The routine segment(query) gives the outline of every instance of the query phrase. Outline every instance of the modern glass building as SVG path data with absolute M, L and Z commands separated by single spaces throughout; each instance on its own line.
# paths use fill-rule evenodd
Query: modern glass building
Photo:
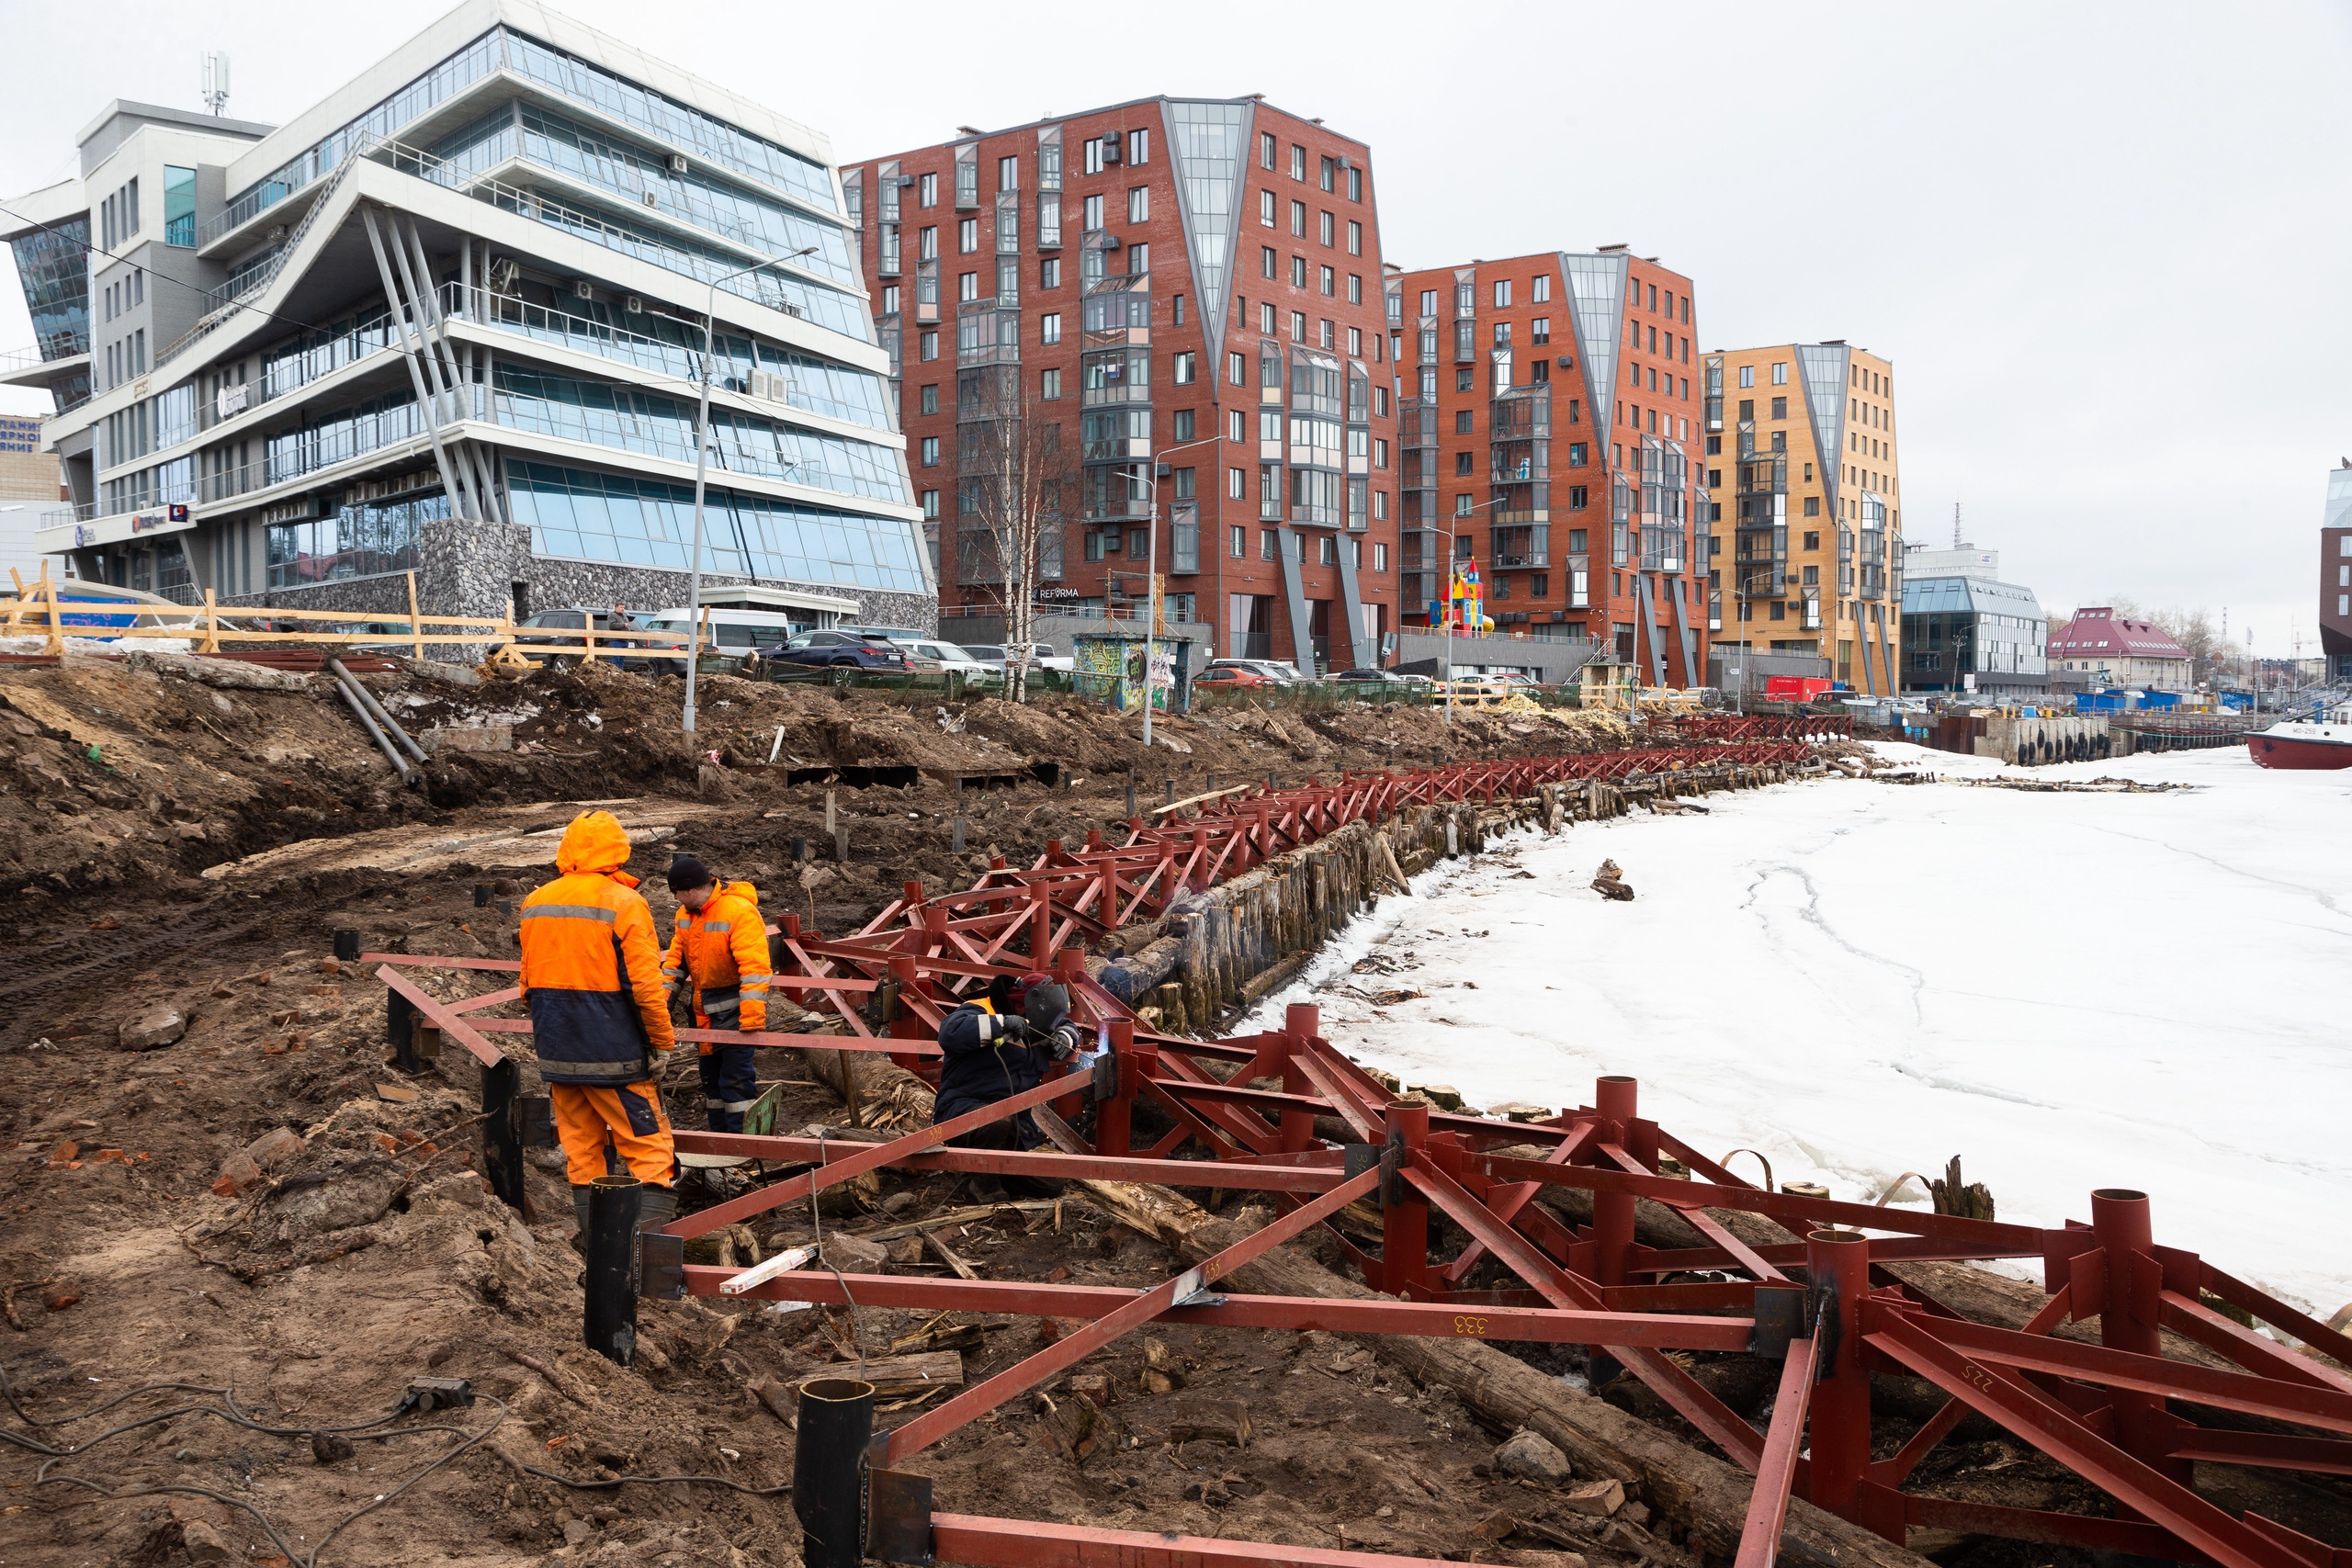
M 1970 691 L 2002 695 L 2030 695 L 2050 690 L 2046 617 L 2032 589 L 1973 575 L 1911 576 L 1902 583 L 1900 642 L 1906 657 L 1901 681 L 1904 692 L 1933 694 Z
M 10 204 L 31 220 L 8 232 L 40 342 L 4 369 L 12 381 L 51 385 L 60 411 L 45 429 L 62 463 L 78 515 L 41 539 L 82 574 L 196 601 L 402 610 L 412 570 L 426 610 L 475 615 L 620 603 L 649 611 L 684 603 L 692 537 L 697 391 L 711 379 L 704 571 L 819 624 L 837 616 L 929 626 L 936 602 L 892 398 L 829 143 L 822 135 L 525 0 L 472 0 L 279 129 L 117 102 L 83 133 L 80 178 Z

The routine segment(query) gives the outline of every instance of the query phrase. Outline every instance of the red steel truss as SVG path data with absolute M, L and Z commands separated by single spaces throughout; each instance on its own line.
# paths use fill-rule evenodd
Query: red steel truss
M 1747 1183 L 1640 1112 L 1632 1077 L 1600 1078 L 1592 1103 L 1525 1124 L 1408 1105 L 1321 1037 L 1314 1008 L 1292 1007 L 1281 1030 L 1202 1042 L 1143 1029 L 1109 974 L 1088 977 L 1082 945 L 1335 829 L 1421 805 L 1522 798 L 1546 784 L 1668 772 L 1673 763 L 1793 761 L 1804 745 L 1740 741 L 1700 748 L 1506 761 L 1229 795 L 1214 810 L 1049 852 L 1025 871 L 995 866 L 968 891 L 930 897 L 915 884 L 858 933 L 831 941 L 788 916 L 778 932 L 775 988 L 798 995 L 841 1032 L 786 1034 L 682 1030 L 681 1039 L 883 1052 L 919 1074 L 934 1066 L 939 1018 L 993 976 L 1047 965 L 1065 978 L 1102 1047 L 1026 1094 L 882 1144 L 679 1131 L 682 1152 L 754 1156 L 791 1174 L 671 1225 L 645 1245 L 650 1293 L 715 1295 L 736 1270 L 684 1264 L 684 1240 L 879 1168 L 1148 1182 L 1265 1192 L 1281 1216 L 1235 1247 L 1144 1292 L 1057 1284 L 786 1272 L 733 1297 L 1054 1316 L 1088 1325 L 877 1439 L 875 1537 L 891 1514 L 888 1561 L 914 1561 L 916 1548 L 961 1563 L 1300 1563 L 1391 1568 L 1408 1559 L 933 1514 L 922 1479 L 893 1467 L 1133 1329 L 1156 1322 L 1585 1344 L 1606 1351 L 1758 1480 L 1739 1555 L 1742 1568 L 1769 1568 L 1793 1495 L 1899 1541 L 1911 1525 L 2255 1568 L 2352 1568 L 2352 1558 L 2254 1513 L 2229 1516 L 2190 1487 L 2193 1461 L 2352 1474 L 2352 1339 L 2180 1249 L 2155 1244 L 2143 1195 L 2094 1192 L 2089 1223 L 2046 1229 L 1774 1192 Z M 1903 1490 L 1920 1462 L 1970 1411 L 1986 1416 L 2111 1495 L 2117 1517 L 1996 1507 Z M 1219 1277 L 1351 1202 L 1377 1206 L 1383 1240 L 1369 1247 L 1339 1232 L 1341 1252 L 1387 1301 L 1339 1301 L 1212 1292 Z M 2021 1330 L 1978 1325 L 1879 1267 L 1905 1259 L 2039 1258 L 2051 1299 Z M 441 1003 L 396 972 L 406 965 L 514 970 L 512 962 L 371 954 L 401 1004 L 478 1056 L 490 1078 L 514 1069 L 490 1036 L 529 1032 L 527 1021 L 483 1016 L 515 991 Z M 1772 1423 L 1759 1433 L 1663 1354 L 1675 1348 L 1784 1359 Z M 1867 1374 L 1899 1370 L 1933 1382 L 1951 1400 L 1891 1458 L 1874 1460 Z M 1032 1107 L 1057 1146 L 1031 1152 L 956 1148 L 946 1140 Z M 1647 1197 L 1689 1219 L 1703 1246 L 1657 1249 L 1636 1240 L 1634 1208 Z M 1592 1221 L 1575 1226 L 1533 1199 L 1547 1186 L 1589 1192 Z M 1794 1240 L 1751 1244 L 1713 1216 L 1730 1211 L 1773 1220 Z M 2293 1428 L 2258 1433 L 2201 1426 L 2182 1408 L 2232 1411 Z M 2225 1358 L 2234 1371 L 2165 1358 L 2165 1329 Z M 2300 1352 L 2212 1309 L 2217 1299 L 2309 1348 Z M 2098 1346 L 2052 1337 L 2064 1321 L 2098 1320 Z M 1487 1260 L 1516 1285 L 1471 1283 Z
M 1853 728 L 1851 716 L 1692 714 L 1653 717 L 1649 726 L 1653 733 L 1694 740 L 1756 741 L 1781 739 L 1851 739 Z

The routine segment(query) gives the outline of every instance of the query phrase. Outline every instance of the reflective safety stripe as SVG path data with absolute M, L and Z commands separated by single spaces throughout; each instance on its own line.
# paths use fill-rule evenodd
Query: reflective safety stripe
M 747 996 L 754 994 L 764 996 L 768 990 L 768 984 L 763 980 L 743 981 L 741 987 L 741 993 Z
M 592 919 L 609 924 L 616 922 L 618 910 L 602 906 L 546 905 L 526 905 L 522 911 L 522 919 L 548 917 Z
M 680 976 L 681 970 L 677 967 L 670 965 L 663 965 L 662 973 L 665 976 L 674 979 Z
M 716 933 L 731 931 L 732 921 L 712 921 L 702 925 L 698 929 L 705 931 Z

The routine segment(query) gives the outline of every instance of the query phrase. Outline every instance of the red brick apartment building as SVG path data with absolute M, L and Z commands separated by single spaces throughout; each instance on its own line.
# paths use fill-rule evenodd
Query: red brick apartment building
M 1148 594 L 1147 556 L 1156 480 L 1167 611 L 1223 655 L 1272 658 L 1332 671 L 1380 663 L 1383 637 L 1398 624 L 1396 418 L 1374 181 L 1365 145 L 1259 100 L 1151 97 L 957 139 L 842 169 L 851 219 L 862 234 L 864 273 L 892 371 L 946 615 L 996 613 L 1008 588 L 974 501 L 975 411 L 1014 398 L 1026 418 L 1053 423 L 1070 475 L 1058 557 L 1048 547 L 1031 588 L 1040 602 L 1079 615 L 1138 614 Z
M 1398 378 L 1403 621 L 1426 626 L 1447 581 L 1447 562 L 1476 563 L 1498 633 L 1598 641 L 1652 684 L 1704 684 L 1710 617 L 1706 567 L 1711 513 L 1697 429 L 1701 401 L 1691 280 L 1616 245 L 1586 254 L 1551 253 L 1388 275 L 1385 307 Z

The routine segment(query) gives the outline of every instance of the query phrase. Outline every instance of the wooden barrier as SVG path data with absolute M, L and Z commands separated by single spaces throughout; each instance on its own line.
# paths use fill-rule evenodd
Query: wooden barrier
M 345 647 L 405 644 L 413 657 L 422 659 L 426 645 L 490 643 L 493 654 L 509 648 L 521 657 L 680 660 L 712 651 L 707 614 L 686 647 L 635 646 L 676 639 L 680 633 L 523 627 L 508 615 L 492 617 L 432 615 L 419 611 L 413 572 L 406 573 L 408 610 L 406 615 L 267 607 L 232 609 L 225 618 L 213 590 L 207 589 L 201 607 L 134 604 L 128 606 L 93 606 L 102 611 L 164 619 L 179 615 L 182 625 L 71 627 L 62 620 L 63 610 L 44 561 L 38 580 L 28 586 L 12 568 L 17 595 L 0 601 L 0 626 L 6 635 L 46 634 L 51 654 L 62 654 L 65 637 L 81 633 L 107 639 L 164 638 L 195 641 L 200 653 L 217 654 L 224 644 L 301 643 Z M 254 630 L 234 623 L 242 621 L 322 623 L 322 630 Z M 355 624 L 398 626 L 394 631 L 336 632 L 322 627 Z

